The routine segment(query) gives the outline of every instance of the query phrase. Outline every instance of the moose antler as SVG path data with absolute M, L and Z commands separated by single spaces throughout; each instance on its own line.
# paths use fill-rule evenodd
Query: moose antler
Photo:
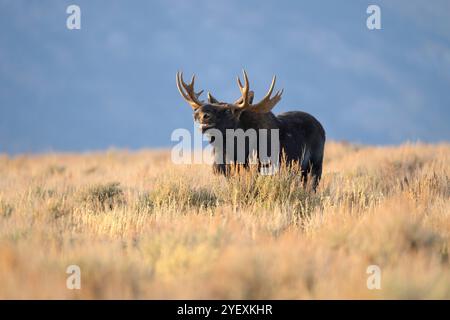
M 277 91 L 275 95 L 271 97 L 275 84 L 276 80 L 276 76 L 273 77 L 271 85 L 265 97 L 261 101 L 256 104 L 252 104 L 253 96 L 253 92 L 249 90 L 249 83 L 247 74 L 245 70 L 243 70 L 244 78 L 244 85 L 242 85 L 239 76 L 237 79 L 238 85 L 241 92 L 241 98 L 235 102 L 234 107 L 243 111 L 246 110 L 257 113 L 265 113 L 270 112 L 273 107 L 280 101 L 283 90 Z
M 176 81 L 177 87 L 180 93 L 185 100 L 191 105 L 194 110 L 202 106 L 203 104 L 199 99 L 200 96 L 203 92 L 203 90 L 197 93 L 194 91 L 195 75 L 195 73 L 192 77 L 191 81 L 189 85 L 184 82 L 183 77 L 183 73 L 181 72 L 177 72 L 176 77 Z

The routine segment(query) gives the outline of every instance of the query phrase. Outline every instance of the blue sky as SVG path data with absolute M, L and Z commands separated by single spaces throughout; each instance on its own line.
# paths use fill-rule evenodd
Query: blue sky
M 33 0 L 0 0 L 0 153 L 12 153 L 58 151 L 87 151 L 113 147 L 133 149 L 171 146 L 170 135 L 175 128 L 193 129 L 191 108 L 180 98 L 175 85 L 175 72 L 182 69 L 188 78 L 194 71 L 198 76 L 197 86 L 224 100 L 234 100 L 240 95 L 235 79 L 244 67 L 248 72 L 257 99 L 265 94 L 273 74 L 278 76 L 277 86 L 284 89 L 283 99 L 274 109 L 275 114 L 291 110 L 303 110 L 316 116 L 324 125 L 329 139 L 375 144 L 394 144 L 410 141 L 440 142 L 450 140 L 450 18 L 450 2 L 445 0 L 419 1 L 180 1 Z M 366 26 L 366 9 L 370 3 L 381 6 L 382 30 L 369 31 Z M 81 6 L 82 30 L 67 30 L 66 25 L 66 9 L 71 3 Z

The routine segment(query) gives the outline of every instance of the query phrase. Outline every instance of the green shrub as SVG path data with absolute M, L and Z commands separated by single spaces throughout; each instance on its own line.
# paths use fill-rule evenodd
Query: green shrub
M 81 200 L 85 205 L 89 209 L 93 211 L 102 211 L 111 210 L 118 206 L 124 205 L 126 203 L 124 193 L 120 186 L 120 183 L 116 182 L 111 183 L 103 184 L 96 185 L 89 188 L 81 193 Z

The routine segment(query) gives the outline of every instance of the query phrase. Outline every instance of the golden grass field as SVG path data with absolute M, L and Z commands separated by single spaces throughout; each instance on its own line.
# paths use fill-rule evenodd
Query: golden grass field
M 251 172 L 227 179 L 213 174 L 209 165 L 174 165 L 170 160 L 170 151 L 110 151 L 98 153 L 25 155 L 16 157 L 0 156 L 0 298 L 125 299 L 157 298 L 168 299 L 190 298 L 251 299 L 300 299 L 345 298 L 370 299 L 425 298 L 450 299 L 450 144 L 406 144 L 393 147 L 358 146 L 345 143 L 329 142 L 326 147 L 323 178 L 316 194 L 302 188 L 298 176 L 286 170 L 275 176 L 260 176 Z M 81 267 L 81 290 L 66 289 L 66 267 L 73 264 Z M 369 290 L 366 285 L 368 265 L 379 265 L 381 272 L 381 290 Z

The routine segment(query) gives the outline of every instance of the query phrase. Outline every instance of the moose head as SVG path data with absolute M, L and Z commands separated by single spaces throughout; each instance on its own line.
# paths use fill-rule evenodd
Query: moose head
M 208 91 L 208 102 L 200 101 L 199 98 L 203 91 L 196 93 L 194 89 L 195 75 L 193 75 L 190 84 L 186 84 L 183 79 L 183 74 L 179 71 L 176 76 L 176 81 L 178 89 L 183 98 L 190 104 L 194 112 L 194 120 L 199 123 L 200 128 L 203 134 L 209 129 L 217 129 L 223 132 L 227 129 L 237 129 L 243 127 L 241 117 L 243 113 L 265 114 L 269 113 L 276 104 L 280 101 L 283 90 L 279 91 L 271 98 L 277 77 L 274 76 L 270 87 L 265 97 L 259 102 L 253 105 L 254 92 L 249 90 L 249 82 L 247 74 L 243 69 L 244 85 L 242 85 L 240 78 L 236 79 L 241 93 L 241 97 L 233 103 L 221 102 L 215 98 Z

